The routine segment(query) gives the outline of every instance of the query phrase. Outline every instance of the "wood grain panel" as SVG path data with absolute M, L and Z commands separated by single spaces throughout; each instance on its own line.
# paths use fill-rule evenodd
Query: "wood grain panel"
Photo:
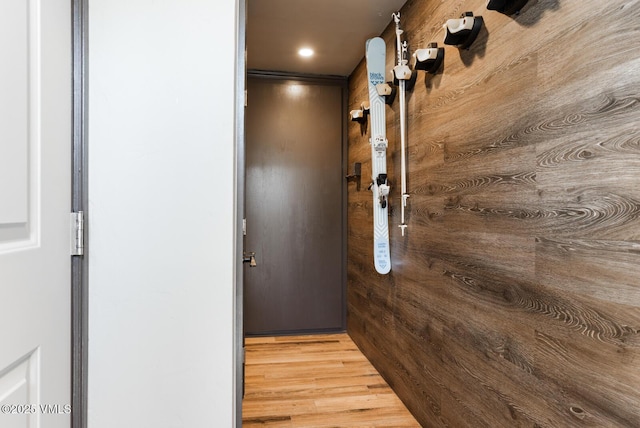
M 390 218 L 392 272 L 385 277 L 373 270 L 371 192 L 348 187 L 348 330 L 352 338 L 424 427 L 640 427 L 640 188 L 637 184 L 640 170 L 640 1 L 576 2 L 565 0 L 530 0 L 518 17 L 487 11 L 483 0 L 445 2 L 409 0 L 401 11 L 403 28 L 412 50 L 443 39 L 442 23 L 469 10 L 484 18 L 486 28 L 468 52 L 447 46 L 443 68 L 435 77 L 420 73 L 414 90 L 408 97 L 408 231 L 404 238 L 396 226 L 400 200 L 398 187 L 392 188 Z M 368 128 L 350 124 L 348 162 L 363 162 L 363 174 L 370 174 Z M 399 184 L 399 109 L 397 102 L 387 108 L 391 182 Z M 350 106 L 356 109 L 366 96 L 365 63 L 360 63 L 349 80 Z M 387 69 L 395 61 L 395 31 L 391 24 L 381 36 L 387 41 Z
M 601 300 L 640 308 L 640 284 L 638 280 L 640 276 L 640 242 L 581 240 L 567 240 L 538 238 L 536 246 L 537 261 L 536 271 L 540 281 L 550 287 L 595 298 Z
M 597 426 L 640 426 L 640 412 L 636 396 L 640 378 L 639 364 L 624 346 L 600 343 L 596 347 L 590 338 L 568 338 L 536 332 L 538 343 L 535 356 L 536 367 L 540 379 L 566 389 L 566 397 L 573 402 L 569 410 L 574 416 L 579 416 L 582 412 L 591 417 L 599 415 L 600 422 Z M 602 376 L 602 372 L 611 373 L 618 373 L 618 376 Z M 596 366 L 599 371 L 593 371 Z M 571 388 L 565 387 L 571 384 Z

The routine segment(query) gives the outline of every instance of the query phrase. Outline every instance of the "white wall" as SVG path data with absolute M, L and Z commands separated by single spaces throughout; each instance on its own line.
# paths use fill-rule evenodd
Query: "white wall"
M 89 0 L 89 371 L 89 428 L 138 427 L 230 427 L 233 420 L 233 369 L 234 105 L 236 0 Z

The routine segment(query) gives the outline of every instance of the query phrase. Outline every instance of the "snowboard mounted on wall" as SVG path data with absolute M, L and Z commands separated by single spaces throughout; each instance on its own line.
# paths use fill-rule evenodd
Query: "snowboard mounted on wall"
M 366 59 L 370 108 L 369 115 L 371 131 L 370 139 L 372 158 L 372 182 L 371 189 L 373 193 L 373 214 L 374 262 L 376 271 L 381 274 L 389 273 L 391 266 L 389 244 L 388 213 L 388 198 L 390 187 L 387 179 L 386 152 L 388 145 L 386 134 L 385 99 L 381 94 L 385 81 L 386 44 L 382 38 L 376 37 L 366 41 Z

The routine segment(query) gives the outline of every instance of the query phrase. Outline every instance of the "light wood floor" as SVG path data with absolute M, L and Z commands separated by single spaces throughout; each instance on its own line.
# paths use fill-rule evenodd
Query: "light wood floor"
M 245 397 L 243 401 L 243 427 L 263 426 L 282 427 L 413 427 L 420 426 L 382 378 L 358 349 L 347 334 L 246 338 L 246 376 Z

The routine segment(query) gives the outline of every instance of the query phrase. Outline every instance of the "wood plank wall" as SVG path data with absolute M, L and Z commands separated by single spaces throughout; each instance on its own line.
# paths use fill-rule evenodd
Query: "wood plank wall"
M 408 97 L 408 174 L 409 207 L 407 236 L 402 237 L 399 229 L 400 201 L 398 99 L 386 110 L 389 145 L 389 173 L 396 187 L 392 191 L 390 224 L 393 272 L 384 277 L 375 272 L 372 259 L 372 194 L 366 190 L 371 171 L 368 129 L 354 122 L 349 125 L 349 165 L 362 161 L 363 184 L 359 193 L 354 182 L 348 185 L 348 332 L 424 427 L 507 427 L 640 426 L 640 1 L 530 0 L 519 16 L 511 17 L 486 9 L 486 0 L 453 1 L 409 0 L 402 10 L 402 23 L 412 50 L 443 39 L 442 23 L 468 10 L 484 17 L 485 28 L 468 52 L 447 46 L 443 71 L 432 78 L 420 72 L 415 89 Z M 359 64 L 350 78 L 350 110 L 367 100 L 365 63 Z M 395 32 L 392 24 L 385 31 L 388 70 L 395 62 Z

